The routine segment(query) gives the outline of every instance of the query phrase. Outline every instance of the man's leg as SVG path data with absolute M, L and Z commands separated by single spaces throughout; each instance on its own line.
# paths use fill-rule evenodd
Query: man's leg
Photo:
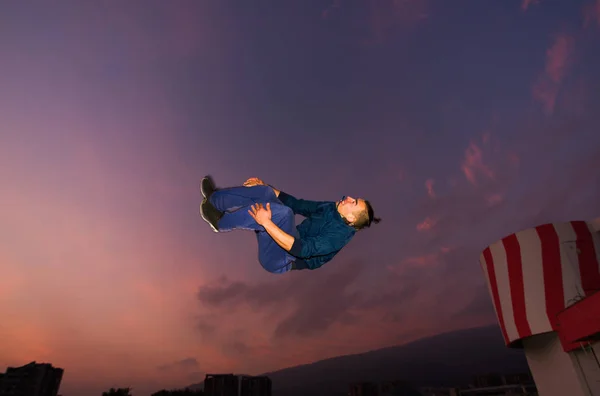
M 226 188 L 215 190 L 209 197 L 209 202 L 217 209 L 222 212 L 230 212 L 235 211 L 241 208 L 248 207 L 256 203 L 262 203 L 264 204 L 268 202 L 281 204 L 271 187 L 260 185 L 258 186 L 247 187 L 243 186 Z
M 264 230 L 264 229 L 256 232 L 258 244 L 258 258 L 262 267 L 269 272 L 274 273 L 284 273 L 291 270 L 292 262 L 296 259 L 285 250 L 279 246 L 271 236 Z M 295 224 L 294 212 L 288 206 L 276 204 L 271 204 L 271 210 L 272 214 L 271 218 L 274 223 L 285 232 L 293 236 L 297 235 Z
M 264 228 L 255 223 L 251 216 L 247 212 L 252 204 L 259 203 L 265 204 L 268 202 L 278 205 L 283 205 L 270 186 L 259 186 L 247 187 L 243 186 L 218 189 L 212 192 L 203 202 L 201 206 L 201 214 L 204 220 L 212 227 L 215 232 L 226 231 L 230 231 L 237 228 L 240 229 L 263 230 Z
M 250 204 L 231 212 L 224 212 L 222 216 L 217 223 L 218 232 L 226 232 L 239 229 L 258 231 L 265 231 L 264 227 L 258 224 L 248 212 L 251 208 L 251 204 Z M 281 228 L 280 222 L 284 222 L 282 224 L 289 228 L 287 221 L 287 219 L 283 216 L 290 212 L 292 213 L 292 226 L 291 230 L 294 230 L 293 223 L 293 213 L 290 208 L 280 203 L 271 203 L 271 220 Z M 282 228 L 285 231 L 289 233 L 289 231 Z

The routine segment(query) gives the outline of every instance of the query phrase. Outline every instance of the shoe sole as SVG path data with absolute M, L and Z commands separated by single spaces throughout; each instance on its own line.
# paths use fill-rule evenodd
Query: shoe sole
M 208 179 L 211 183 L 214 186 L 214 185 L 213 181 L 212 181 L 208 175 L 201 180 L 200 188 L 201 186 L 201 194 L 202 194 L 204 198 L 208 198 L 208 196 L 209 194 L 205 191 L 203 187 L 204 187 L 204 180 L 206 180 Z
M 213 225 L 205 216 L 203 209 L 202 211 L 202 207 L 206 201 L 206 197 L 202 202 L 200 206 L 200 212 L 201 216 L 206 223 L 212 228 L 215 233 L 217 233 L 219 232 Z

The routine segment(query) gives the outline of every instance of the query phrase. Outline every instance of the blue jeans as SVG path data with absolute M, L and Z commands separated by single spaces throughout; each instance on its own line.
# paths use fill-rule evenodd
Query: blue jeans
M 295 258 L 277 244 L 273 238 L 267 233 L 263 226 L 258 224 L 248 212 L 253 204 L 258 203 L 265 205 L 269 201 L 272 214 L 271 219 L 277 226 L 285 232 L 295 237 L 297 236 L 293 211 L 279 200 L 271 187 L 260 185 L 247 188 L 243 186 L 220 189 L 211 194 L 210 201 L 217 209 L 224 213 L 218 224 L 219 232 L 228 232 L 236 229 L 253 230 L 257 234 L 259 262 L 264 269 L 272 273 L 283 273 L 289 271 Z

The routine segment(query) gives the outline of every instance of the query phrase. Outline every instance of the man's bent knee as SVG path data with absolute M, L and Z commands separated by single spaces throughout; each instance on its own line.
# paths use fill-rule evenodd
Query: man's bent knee
M 289 263 L 285 260 L 268 260 L 270 259 L 265 260 L 260 257 L 259 261 L 262 267 L 267 271 L 271 273 L 281 273 L 289 271 L 291 268 L 291 263 Z
M 276 218 L 278 220 L 274 222 L 281 221 L 285 221 L 290 220 L 294 218 L 294 215 L 293 210 L 289 207 L 283 204 L 271 204 L 272 217 Z

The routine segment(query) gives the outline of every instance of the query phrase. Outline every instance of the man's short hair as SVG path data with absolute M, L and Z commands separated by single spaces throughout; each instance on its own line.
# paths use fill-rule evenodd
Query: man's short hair
M 358 230 L 370 227 L 373 222 L 377 224 L 381 221 L 381 218 L 375 217 L 374 214 L 374 210 L 371 204 L 368 200 L 364 200 L 366 208 L 366 210 L 361 212 L 358 216 L 354 224 L 354 228 Z

